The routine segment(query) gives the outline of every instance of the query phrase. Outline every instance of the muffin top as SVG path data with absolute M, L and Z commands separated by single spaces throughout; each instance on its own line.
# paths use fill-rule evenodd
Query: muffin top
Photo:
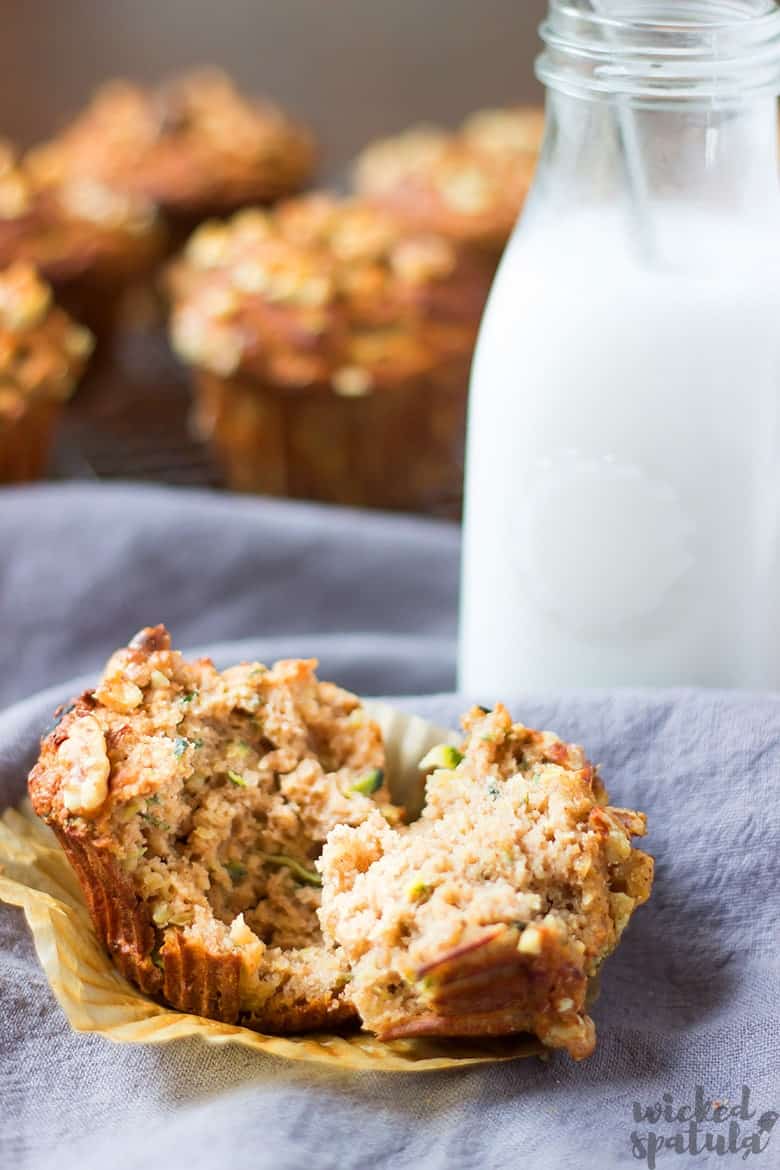
M 98 90 L 87 107 L 57 138 L 33 150 L 27 158 L 32 172 L 47 182 L 75 175 L 105 182 L 121 190 L 142 195 L 170 210 L 196 214 L 227 212 L 248 202 L 267 202 L 300 189 L 308 179 L 314 166 L 314 146 L 309 132 L 270 103 L 241 95 L 227 76 L 213 69 L 189 73 L 152 89 L 126 81 L 113 81 Z
M 362 396 L 383 385 L 394 385 L 470 353 L 488 286 L 488 274 L 459 255 L 450 242 L 435 234 L 412 231 L 394 216 L 360 198 L 342 199 L 324 193 L 288 201 L 270 213 L 254 209 L 241 212 L 227 223 L 207 222 L 193 234 L 179 263 L 171 268 L 170 287 L 174 302 L 171 329 L 173 347 L 185 361 L 224 377 L 241 372 L 292 391 L 320 386 L 345 396 Z
M 437 231 L 461 243 L 500 249 L 510 234 L 533 177 L 544 130 L 544 111 L 532 108 L 481 111 L 470 116 L 455 133 L 422 124 L 399 135 L 369 145 L 356 160 L 354 173 L 357 191 L 393 209 L 413 225 Z
M 27 402 L 35 398 L 64 399 L 72 392 L 92 349 L 93 339 L 88 330 L 77 324 L 54 303 L 50 287 L 40 278 L 33 267 L 23 262 L 18 262 L 0 272 L 0 421 L 12 419 L 23 411 Z
M 143 196 L 118 191 L 97 180 L 85 177 L 63 176 L 62 180 L 45 182 L 17 159 L 11 145 L 0 140 L 0 265 L 23 259 L 32 263 L 49 279 L 57 281 L 98 269 L 114 270 L 120 261 L 126 266 L 128 258 L 141 257 L 161 250 L 161 231 L 155 206 Z

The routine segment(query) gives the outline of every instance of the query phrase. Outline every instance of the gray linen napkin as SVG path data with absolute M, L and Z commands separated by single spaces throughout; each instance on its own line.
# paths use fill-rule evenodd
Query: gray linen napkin
M 649 849 L 657 858 L 656 889 L 607 965 L 595 1016 L 600 1039 L 595 1057 L 577 1066 L 563 1056 L 436 1074 L 341 1074 L 187 1040 L 163 1048 L 122 1046 L 71 1033 L 40 971 L 21 914 L 0 907 L 0 1167 L 226 1168 L 230 1170 L 391 1167 L 436 1170 L 666 1166 L 780 1166 L 778 1028 L 778 897 L 780 698 L 715 692 L 588 692 L 524 696 L 520 669 L 514 716 L 584 743 L 603 770 L 614 803 L 645 809 L 650 819 Z M 318 652 L 328 673 L 369 693 L 407 693 L 397 704 L 451 725 L 467 701 L 451 695 L 407 697 L 451 685 L 458 535 L 451 528 L 424 522 L 167 490 L 76 486 L 0 492 L 0 626 L 3 692 L 8 698 L 54 681 L 53 688 L 0 714 L 0 804 L 16 802 L 24 792 L 24 772 L 53 707 L 77 685 L 60 682 L 69 673 L 92 670 L 140 624 L 165 619 L 181 646 L 230 637 L 245 641 L 213 648 L 219 664 L 246 657 Z M 651 1111 L 699 1108 L 693 1147 L 712 1151 L 692 1155 L 689 1115 L 670 1120 Z

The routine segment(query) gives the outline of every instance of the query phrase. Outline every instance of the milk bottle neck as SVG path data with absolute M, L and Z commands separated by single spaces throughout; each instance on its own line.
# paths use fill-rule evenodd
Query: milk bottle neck
M 633 210 L 635 220 L 673 203 L 681 208 L 740 217 L 743 226 L 777 221 L 780 181 L 778 177 L 777 94 L 780 90 L 780 9 L 770 0 L 558 0 L 551 0 L 549 15 L 541 30 L 546 46 L 536 66 L 547 87 L 548 128 L 536 185 L 529 207 L 555 215 L 570 207 L 579 209 L 621 204 Z
M 542 209 L 550 216 L 602 207 L 633 206 L 635 213 L 657 214 L 670 204 L 690 211 L 738 217 L 744 227 L 776 223 L 780 205 L 780 171 L 776 98 L 762 93 L 729 108 L 688 106 L 684 109 L 657 103 L 621 111 L 615 101 L 592 100 L 552 90 L 547 95 L 547 133 L 527 215 Z

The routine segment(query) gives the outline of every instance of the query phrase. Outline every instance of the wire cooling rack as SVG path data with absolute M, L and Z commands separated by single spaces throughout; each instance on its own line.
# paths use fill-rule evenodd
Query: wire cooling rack
M 50 476 L 59 479 L 128 479 L 185 485 L 222 486 L 222 481 L 206 447 L 193 436 L 188 421 L 190 398 L 185 371 L 177 364 L 165 341 L 164 332 L 155 326 L 148 326 L 123 335 L 108 353 L 97 353 L 91 369 L 66 409 L 51 461 Z

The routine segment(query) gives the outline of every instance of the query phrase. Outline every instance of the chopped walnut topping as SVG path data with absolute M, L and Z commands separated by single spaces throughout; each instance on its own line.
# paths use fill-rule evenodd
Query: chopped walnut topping
M 354 168 L 357 190 L 382 205 L 390 207 L 412 225 L 441 232 L 460 241 L 503 247 L 529 188 L 543 136 L 544 111 L 533 109 L 484 110 L 468 118 L 459 129 L 451 133 L 424 126 L 368 146 L 360 155 Z
M 462 169 L 457 169 L 441 177 L 437 185 L 445 202 L 460 212 L 468 214 L 479 213 L 485 210 L 489 205 L 491 194 L 489 183 L 484 174 L 477 167 L 472 166 Z
M 69 812 L 87 817 L 95 816 L 107 798 L 110 767 L 103 731 L 97 719 L 91 715 L 85 715 L 71 724 L 67 739 L 60 745 L 58 753 L 60 760 L 68 765 L 69 771 L 62 789 L 64 806 Z
M 518 943 L 518 951 L 524 954 L 539 955 L 542 951 L 542 944 L 543 938 L 542 933 L 536 926 L 528 926 L 523 930 Z
M 96 700 L 117 713 L 128 713 L 140 706 L 143 701 L 143 691 L 133 682 L 119 674 L 109 678 L 105 678 L 101 686 L 95 691 L 94 696 Z
M 0 414 L 15 414 L 28 396 L 44 396 L 54 399 L 64 398 L 71 390 L 91 351 L 93 342 L 91 334 L 80 326 L 75 325 L 65 313 L 54 305 L 50 289 L 30 264 L 16 263 L 0 273 L 0 382 L 4 390 L 0 402 Z
M 208 318 L 215 321 L 220 321 L 233 315 L 239 306 L 239 298 L 235 291 L 225 286 L 216 286 L 205 289 L 201 302 L 201 308 Z
M 622 934 L 630 919 L 636 904 L 635 899 L 621 892 L 616 892 L 609 895 L 610 908 L 618 937 Z
M 215 221 L 208 221 L 197 229 L 188 241 L 185 254 L 188 261 L 197 269 L 207 269 L 217 267 L 229 256 L 229 234 L 227 228 Z
M 0 174 L 0 218 L 7 219 L 14 219 L 23 215 L 28 211 L 30 204 L 30 196 L 28 187 L 18 174 Z
M 0 284 L 0 325 L 13 331 L 18 331 L 31 328 L 39 324 L 45 316 L 51 303 L 51 288 L 42 281 L 31 266 L 23 265 L 16 265 L 6 273 L 5 279 Z
M 174 314 L 171 324 L 171 339 L 174 350 L 184 360 L 211 370 L 223 376 L 229 376 L 239 367 L 243 346 L 241 334 L 236 330 L 209 320 L 201 310 L 186 305 Z
M 94 347 L 94 339 L 89 330 L 82 326 L 73 324 L 67 331 L 64 338 L 65 347 L 71 358 L 84 359 L 90 355 Z
M 227 76 L 215 70 L 199 70 L 150 89 L 124 81 L 114 81 L 100 88 L 80 116 L 57 138 L 31 151 L 25 163 L 38 183 L 58 184 L 67 180 L 90 181 L 147 198 L 173 210 L 223 206 L 228 210 L 246 202 L 272 200 L 302 187 L 314 166 L 314 146 L 309 132 L 270 103 L 242 96 Z
M 273 382 L 291 386 L 320 383 L 349 398 L 368 394 L 390 365 L 398 363 L 401 375 L 432 367 L 439 359 L 436 341 L 451 353 L 470 352 L 489 275 L 460 272 L 457 252 L 449 242 L 433 234 L 410 232 L 393 216 L 360 199 L 341 199 L 321 194 L 288 202 L 272 213 L 243 212 L 224 224 L 206 223 L 194 233 L 180 261 L 172 268 L 170 281 L 176 304 L 170 323 L 173 348 L 185 361 L 227 378 L 247 359 Z M 460 305 L 460 285 L 475 301 L 473 312 Z M 446 291 L 448 300 L 435 301 L 439 287 Z M 452 304 L 455 319 L 447 319 Z M 428 322 L 436 316 L 435 331 Z
M 538 153 L 543 139 L 545 118 L 543 108 L 529 108 L 484 110 L 472 115 L 465 120 L 461 129 L 462 137 L 481 149 L 505 155 L 520 152 Z
M 357 162 L 357 177 L 359 189 L 366 190 L 390 187 L 403 180 L 409 173 L 424 172 L 435 165 L 446 151 L 449 138 L 446 132 L 436 127 L 423 125 L 409 129 L 395 137 L 376 142 L 365 149 Z
M 233 275 L 233 279 L 236 286 L 240 291 L 252 294 L 260 294 L 269 286 L 269 275 L 267 270 L 261 263 L 250 261 L 236 264 Z
M 393 251 L 391 261 L 394 270 L 400 278 L 413 284 L 424 283 L 431 279 L 443 278 L 451 274 L 455 267 L 456 259 L 452 247 L 438 236 L 415 238 L 401 241 Z
M 373 380 L 370 374 L 367 370 L 352 366 L 354 367 L 344 367 L 336 371 L 332 376 L 331 381 L 334 391 L 338 394 L 345 397 L 363 397 L 371 392 Z
M 59 193 L 59 198 L 62 208 L 74 217 L 91 221 L 98 225 L 111 229 L 125 229 L 137 234 L 146 231 L 154 222 L 157 214 L 154 205 L 148 200 L 112 189 L 104 184 L 88 178 L 70 180 L 64 183 Z

